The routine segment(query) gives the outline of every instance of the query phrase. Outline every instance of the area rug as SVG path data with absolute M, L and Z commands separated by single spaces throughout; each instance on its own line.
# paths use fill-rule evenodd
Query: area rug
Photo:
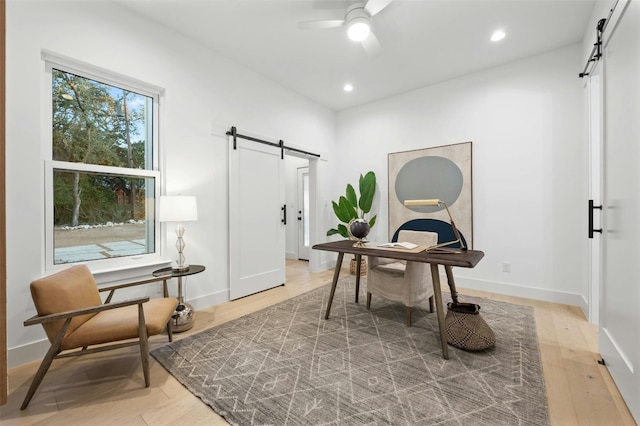
M 329 320 L 323 319 L 330 290 L 329 285 L 155 349 L 151 353 L 178 381 L 233 425 L 534 425 L 549 425 L 547 402 L 532 308 L 461 295 L 461 301 L 479 303 L 483 317 L 496 334 L 496 347 L 483 352 L 468 352 L 449 346 L 449 361 L 442 357 L 436 314 L 425 308 L 414 309 L 412 327 L 405 326 L 405 307 L 374 296 L 370 312 L 366 308 L 366 277 L 361 282 L 360 304 L 354 302 L 355 281 L 352 275 L 339 280 Z

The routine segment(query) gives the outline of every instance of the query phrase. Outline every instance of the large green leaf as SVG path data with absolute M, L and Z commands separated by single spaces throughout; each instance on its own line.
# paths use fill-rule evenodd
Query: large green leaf
M 341 196 L 337 204 L 334 200 L 332 203 L 334 212 L 339 220 L 345 223 L 347 223 L 353 218 L 358 216 L 352 204 L 343 196 Z
M 371 229 L 374 225 L 375 225 L 377 217 L 377 215 L 374 215 L 368 222 Z
M 351 205 L 355 207 L 358 206 L 358 201 L 356 193 L 354 188 L 351 184 L 347 184 L 346 191 L 346 196 L 347 200 L 351 203 Z
M 363 177 L 361 174 L 359 182 L 360 195 L 359 206 L 363 213 L 369 213 L 371 209 L 375 192 L 376 181 L 376 177 L 374 172 L 370 171 Z
M 341 233 L 337 230 L 338 229 L 333 228 L 328 231 L 327 230 L 326 236 L 330 236 Z
M 358 218 L 358 214 L 356 210 L 356 207 L 345 197 L 340 197 L 339 202 L 341 211 L 343 209 L 347 210 L 348 216 L 347 220 L 344 220 L 340 219 L 344 222 L 347 223 L 352 219 Z
M 348 239 L 349 237 L 347 229 L 345 225 L 343 224 L 339 224 L 337 229 L 333 228 L 328 231 L 326 235 L 330 236 L 338 234 Z

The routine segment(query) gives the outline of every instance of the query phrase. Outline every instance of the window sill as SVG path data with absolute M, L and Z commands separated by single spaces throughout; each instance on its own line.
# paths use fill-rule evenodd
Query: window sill
M 142 277 L 150 277 L 153 271 L 169 266 L 172 262 L 172 260 L 167 260 L 159 259 L 157 260 L 149 261 L 142 263 L 137 263 L 129 265 L 125 265 L 121 264 L 110 268 L 95 268 L 95 265 L 89 265 L 90 268 L 95 278 L 99 285 L 141 278 Z

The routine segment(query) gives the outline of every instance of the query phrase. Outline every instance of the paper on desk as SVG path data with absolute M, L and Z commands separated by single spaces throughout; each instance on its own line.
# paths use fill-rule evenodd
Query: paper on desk
M 394 242 L 391 242 L 387 243 L 379 244 L 379 247 L 392 248 L 402 248 L 410 250 L 414 249 L 419 246 L 418 245 L 413 243 L 407 242 L 398 242 L 392 243 Z

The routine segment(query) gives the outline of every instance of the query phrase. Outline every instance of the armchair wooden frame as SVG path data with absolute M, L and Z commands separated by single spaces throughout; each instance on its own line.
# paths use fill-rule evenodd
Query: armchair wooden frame
M 111 303 L 112 298 L 116 290 L 124 288 L 146 284 L 154 282 L 163 281 L 163 296 L 168 297 L 167 281 L 172 275 L 167 275 L 150 279 L 106 287 L 98 288 L 99 292 L 110 292 L 102 305 L 88 307 L 69 311 L 46 315 L 36 315 L 24 321 L 24 326 L 28 326 L 47 323 L 60 320 L 66 320 L 53 340 L 34 377 L 21 406 L 21 410 L 26 409 L 52 363 L 55 359 L 78 356 L 131 346 L 139 345 L 145 383 L 145 388 L 150 386 L 148 337 L 143 305 L 150 300 L 149 296 L 142 297 Z M 61 346 L 72 319 L 78 316 L 97 313 L 133 305 L 138 305 L 138 338 L 120 343 L 108 343 L 89 348 L 85 346 L 80 349 L 71 349 L 62 354 Z M 169 342 L 173 341 L 171 321 L 168 320 L 166 326 Z

